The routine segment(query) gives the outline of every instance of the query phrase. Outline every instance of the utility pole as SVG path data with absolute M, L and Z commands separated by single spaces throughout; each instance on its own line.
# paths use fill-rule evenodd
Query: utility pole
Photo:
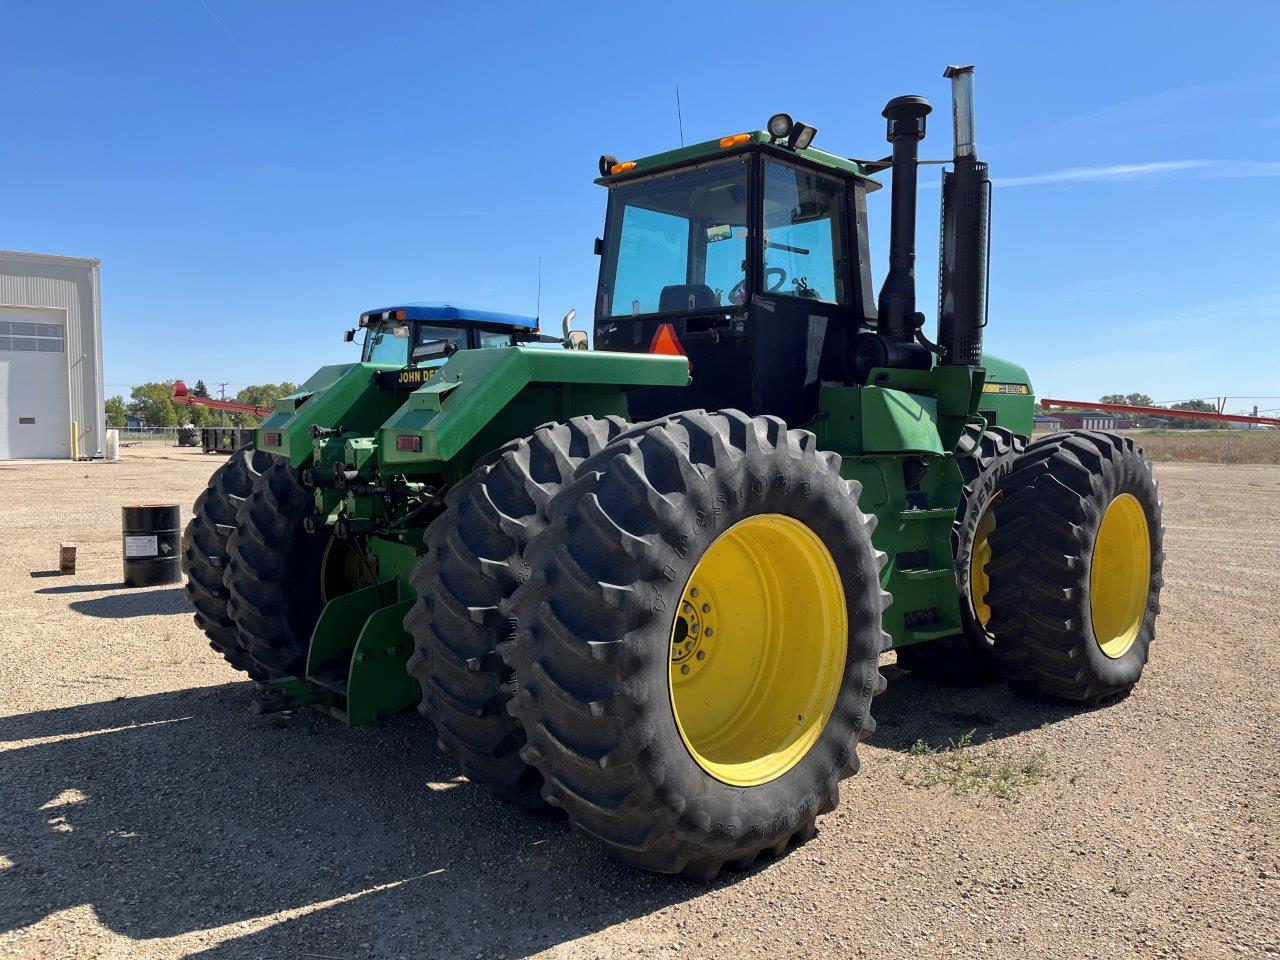
M 223 382 L 219 384 L 219 400 L 226 401 L 226 392 L 227 382 Z M 227 412 L 224 408 L 221 413 L 223 430 L 227 427 Z

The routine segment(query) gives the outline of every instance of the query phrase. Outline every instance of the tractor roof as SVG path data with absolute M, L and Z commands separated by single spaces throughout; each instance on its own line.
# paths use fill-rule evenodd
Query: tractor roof
M 418 320 L 449 323 L 481 323 L 532 330 L 537 328 L 539 321 L 531 317 L 466 306 L 452 302 L 443 301 L 421 302 L 404 303 L 368 310 L 361 315 L 363 320 L 394 319 Z
M 598 184 L 609 185 L 666 169 L 737 154 L 750 150 L 757 150 L 786 159 L 800 159 L 865 181 L 869 192 L 879 189 L 881 184 L 870 177 L 862 163 L 814 148 L 794 149 L 775 143 L 769 133 L 761 130 L 698 143 L 630 161 L 633 165 L 630 169 L 597 179 Z

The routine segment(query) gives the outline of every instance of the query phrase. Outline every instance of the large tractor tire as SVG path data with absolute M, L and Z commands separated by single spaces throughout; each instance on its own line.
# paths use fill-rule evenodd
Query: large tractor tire
M 266 680 L 303 675 L 311 634 L 323 606 L 322 575 L 331 538 L 330 532 L 308 533 L 302 523 L 313 510 L 313 497 L 300 483 L 299 472 L 285 460 L 275 459 L 238 511 L 235 530 L 228 540 L 229 561 L 223 581 L 229 593 L 228 614 L 238 630 L 242 648 Z
M 192 518 L 185 529 L 182 544 L 182 566 L 186 579 L 184 593 L 194 612 L 195 622 L 209 639 L 211 647 L 225 658 L 232 666 L 257 680 L 265 679 L 265 675 L 245 652 L 240 643 L 237 629 L 227 610 L 228 593 L 223 583 L 223 576 L 228 563 L 228 539 L 235 527 L 238 508 L 250 494 L 262 473 L 273 462 L 270 456 L 246 447 L 234 453 L 211 477 L 205 490 L 196 501 Z
M 992 651 L 994 639 L 988 629 L 991 608 L 985 603 L 990 581 L 985 567 L 991 556 L 990 536 L 995 527 L 995 505 L 1001 497 L 1002 485 L 1026 445 L 1026 439 L 1003 428 L 991 427 L 971 440 L 978 447 L 970 456 L 957 458 L 956 462 L 963 479 L 963 491 L 952 533 L 956 580 L 963 628 L 961 634 L 900 648 L 897 652 L 899 666 L 937 681 L 962 685 L 988 682 L 997 678 L 999 673 Z
M 874 729 L 870 700 L 885 687 L 877 660 L 888 644 L 881 617 L 889 600 L 878 579 L 886 557 L 871 546 L 872 520 L 857 509 L 859 487 L 840 478 L 838 456 L 819 451 L 813 434 L 787 428 L 779 418 L 690 410 L 629 431 L 582 465 L 550 506 L 551 522 L 525 552 L 531 574 L 502 609 L 515 620 L 515 636 L 499 648 L 519 683 L 508 709 L 519 718 L 529 742 L 521 753 L 544 777 L 543 796 L 614 855 L 648 869 L 710 879 L 724 867 L 747 868 L 763 853 L 777 855 L 814 835 L 816 817 L 838 805 L 838 781 L 858 769 L 857 743 Z
M 406 668 L 420 683 L 424 694 L 419 709 L 436 727 L 441 750 L 457 757 L 466 776 L 503 799 L 530 809 L 542 809 L 541 776 L 518 755 L 526 740 L 519 724 L 506 710 L 513 680 L 496 649 L 509 632 L 498 608 L 514 592 L 527 572 L 521 557 L 531 538 L 546 525 L 546 506 L 582 461 L 602 448 L 626 426 L 621 418 L 580 417 L 539 427 L 531 436 L 509 442 L 448 492 L 445 512 L 428 527 L 425 555 L 410 578 L 419 598 L 403 621 L 416 646 Z
M 1075 703 L 1096 704 L 1128 692 L 1139 681 L 1148 657 L 1159 607 L 1163 559 L 1161 505 L 1151 463 L 1131 438 L 1100 432 L 1064 431 L 1032 443 L 1018 459 L 996 507 L 988 601 L 992 610 L 993 652 L 1009 682 L 1047 696 Z

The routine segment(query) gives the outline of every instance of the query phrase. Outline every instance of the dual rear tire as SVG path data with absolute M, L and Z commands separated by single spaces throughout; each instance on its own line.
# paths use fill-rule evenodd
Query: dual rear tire
M 770 417 L 689 411 L 631 430 L 582 465 L 550 507 L 551 522 L 527 549 L 529 577 L 502 608 L 517 630 L 500 649 L 519 686 L 509 706 L 528 740 L 520 755 L 542 775 L 542 796 L 616 856 L 651 870 L 710 879 L 724 867 L 741 868 L 813 836 L 817 817 L 836 808 L 839 780 L 858 769 L 857 742 L 872 732 L 871 699 L 885 687 L 877 661 L 889 643 L 880 621 L 888 599 L 878 581 L 885 558 L 871 544 L 873 521 L 857 507 L 859 489 L 839 476 L 839 457 L 819 451 L 814 437 Z
M 187 580 L 183 591 L 212 647 L 237 669 L 259 683 L 303 674 L 311 634 L 322 608 L 322 572 L 331 538 L 328 533 L 308 534 L 302 523 L 312 510 L 312 497 L 301 484 L 297 469 L 280 459 L 247 447 L 235 452 L 213 475 L 198 501 L 184 535 L 182 561 Z
M 228 592 L 227 612 L 238 631 L 241 646 L 252 661 L 259 679 L 272 680 L 303 675 L 312 631 L 323 607 L 322 582 L 327 549 L 332 538 L 330 532 L 309 533 L 303 523 L 313 510 L 313 497 L 301 483 L 299 472 L 286 460 L 275 457 L 239 510 L 236 529 L 228 541 L 229 563 L 223 580 Z
M 584 460 L 601 449 L 627 426 L 619 417 L 581 417 L 540 427 L 528 437 L 513 440 L 486 459 L 446 495 L 446 511 L 427 528 L 426 555 L 417 565 L 410 580 L 419 598 L 403 622 L 415 645 L 406 669 L 419 681 L 423 694 L 419 709 L 434 724 L 441 750 L 456 757 L 467 777 L 503 799 L 527 809 L 542 809 L 541 776 L 519 757 L 525 734 L 505 709 L 513 688 L 512 676 L 496 649 L 508 636 L 507 620 L 498 608 L 529 574 L 522 555 L 532 538 L 545 527 L 547 506 Z
M 1131 438 L 1102 432 L 1064 431 L 1037 441 L 1025 451 L 1004 483 L 991 542 L 993 559 L 989 562 L 992 651 L 1005 678 L 1015 685 L 1062 701 L 1094 705 L 1125 694 L 1139 681 L 1146 663 L 1158 612 L 1164 555 L 1161 505 L 1151 463 Z
M 1139 681 L 1147 658 L 1159 605 L 1163 563 L 1161 507 L 1152 466 L 1133 439 L 1099 432 L 1062 431 L 1025 446 L 1021 439 L 994 427 L 985 432 L 974 455 L 957 461 L 966 482 L 954 532 L 957 580 L 964 630 L 961 635 L 899 649 L 898 660 L 903 667 L 945 682 L 974 683 L 1001 678 L 1029 692 L 1072 703 L 1097 704 L 1125 693 Z
M 239 632 L 227 609 L 228 590 L 223 580 L 229 561 L 229 541 L 236 528 L 238 511 L 253 491 L 262 474 L 274 461 L 270 455 L 246 447 L 235 452 L 211 477 L 205 490 L 196 501 L 192 517 L 183 533 L 182 566 L 186 579 L 184 593 L 194 612 L 196 625 L 206 634 L 212 648 L 234 667 L 256 680 L 269 679 L 268 674 L 252 658 L 240 641 Z

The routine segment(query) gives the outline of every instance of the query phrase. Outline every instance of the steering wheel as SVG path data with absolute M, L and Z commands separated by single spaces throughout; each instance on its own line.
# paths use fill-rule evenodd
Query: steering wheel
M 778 291 L 787 280 L 787 272 L 781 267 L 767 267 L 765 271 L 765 290 L 770 293 Z M 728 295 L 728 299 L 731 304 L 739 305 L 745 302 L 746 296 L 746 279 L 744 278 L 732 287 Z M 776 281 L 772 283 L 768 282 L 771 276 L 777 276 Z

